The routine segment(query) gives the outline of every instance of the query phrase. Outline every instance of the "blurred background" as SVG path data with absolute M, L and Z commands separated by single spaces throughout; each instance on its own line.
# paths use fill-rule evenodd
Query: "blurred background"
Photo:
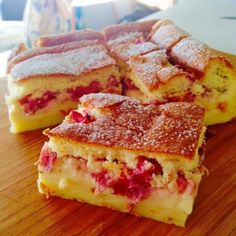
M 155 12 L 166 9 L 181 1 L 173 0 L 0 0 L 0 52 L 3 52 L 12 48 L 19 42 L 25 41 L 30 47 L 30 42 L 39 36 L 64 32 L 86 28 L 90 28 L 99 30 L 106 25 L 134 21 L 138 20 Z

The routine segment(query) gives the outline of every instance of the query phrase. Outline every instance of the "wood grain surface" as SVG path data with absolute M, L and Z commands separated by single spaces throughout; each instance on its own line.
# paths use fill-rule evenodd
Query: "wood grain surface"
M 0 167 L 0 235 L 103 235 L 221 235 L 236 235 L 236 122 L 231 122 L 221 125 L 210 127 L 207 132 L 207 148 L 205 164 L 209 170 L 210 175 L 203 178 L 195 204 L 193 212 L 188 220 L 185 228 L 178 227 L 143 218 L 140 218 L 108 209 L 74 201 L 61 199 L 52 197 L 47 199 L 42 195 L 38 193 L 36 184 L 37 176 L 37 169 L 34 165 L 39 156 L 39 153 L 45 138 L 42 134 L 42 130 L 32 131 L 16 135 L 9 133 L 9 122 L 7 116 L 7 109 L 4 100 L 4 95 L 6 92 L 6 83 L 5 79 L 0 79 Z M 230 56 L 232 61 L 236 66 L 236 57 Z

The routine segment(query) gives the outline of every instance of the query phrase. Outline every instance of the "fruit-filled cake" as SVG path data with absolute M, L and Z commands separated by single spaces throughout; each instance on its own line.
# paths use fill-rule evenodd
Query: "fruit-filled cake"
M 149 37 L 151 41 L 157 44 L 162 49 L 168 50 L 167 51 L 168 58 L 171 63 L 189 73 L 191 80 L 192 80 L 191 93 L 192 102 L 204 106 L 206 110 L 206 114 L 204 122 L 206 125 L 210 125 L 227 122 L 236 116 L 236 70 L 225 57 L 220 56 L 217 52 L 206 45 L 193 38 L 187 33 L 168 20 L 160 20 L 154 25 Z
M 78 110 L 71 111 L 62 124 L 52 129 L 48 129 L 43 133 L 50 138 L 43 146 L 38 163 L 38 187 L 40 192 L 49 196 L 57 196 L 68 199 L 72 199 L 125 212 L 177 225 L 184 226 L 186 219 L 192 211 L 194 202 L 203 173 L 202 158 L 203 160 L 202 147 L 204 140 L 205 127 L 203 126 L 204 108 L 190 103 L 180 102 L 161 105 L 151 104 L 143 104 L 139 100 L 119 95 L 98 93 L 86 95 L 80 98 Z
M 72 109 L 77 108 L 78 99 L 84 94 L 100 92 L 115 93 L 121 94 L 120 75 L 115 60 L 110 57 L 106 49 L 102 44 L 75 48 L 73 46 L 71 50 L 65 50 L 54 53 L 37 54 L 16 64 L 11 70 L 11 74 L 8 77 L 8 89 L 9 93 L 6 98 L 9 112 L 9 117 L 11 124 L 11 131 L 15 133 L 39 128 L 57 124 L 63 120 L 65 115 Z

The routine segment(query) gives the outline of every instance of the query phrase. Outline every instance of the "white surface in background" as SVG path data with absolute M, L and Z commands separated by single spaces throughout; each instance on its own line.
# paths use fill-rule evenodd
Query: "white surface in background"
M 10 51 L 7 51 L 0 53 L 0 79 L 2 79 L 2 77 L 6 76 L 6 71 L 7 59 L 10 53 Z
M 18 43 L 24 41 L 23 22 L 21 21 L 0 21 L 0 52 L 8 50 L 15 46 Z
M 196 38 L 214 48 L 223 51 L 233 54 L 236 54 L 236 0 L 187 0 L 184 2 L 176 5 L 164 11 L 155 13 L 143 19 L 143 20 L 152 19 L 157 19 L 164 18 L 173 20 L 175 24 L 179 26 L 192 34 L 194 38 Z M 235 17 L 235 19 L 222 19 L 222 17 Z

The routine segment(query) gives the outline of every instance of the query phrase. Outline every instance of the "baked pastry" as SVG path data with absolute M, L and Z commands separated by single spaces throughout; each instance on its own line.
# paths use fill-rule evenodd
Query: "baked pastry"
M 49 48 L 45 48 L 31 49 L 31 53 L 26 51 L 17 63 L 12 67 L 11 72 L 8 76 L 8 89 L 9 93 L 6 98 L 9 112 L 9 117 L 11 125 L 11 131 L 15 133 L 36 129 L 43 127 L 47 127 L 61 122 L 66 114 L 72 109 L 77 108 L 78 99 L 85 94 L 97 92 L 121 93 L 120 76 L 116 62 L 109 56 L 105 47 L 100 44 L 84 47 L 79 47 L 80 42 L 73 42 L 64 46 L 60 45 Z M 47 54 L 37 54 L 37 50 L 44 53 Z M 19 53 L 17 59 L 22 55 Z M 52 50 L 55 50 L 53 54 Z
M 205 127 L 203 126 L 204 108 L 190 103 L 171 103 L 163 105 L 143 104 L 138 100 L 123 96 L 98 93 L 86 95 L 81 98 L 78 110 L 73 110 L 65 119 L 62 124 L 51 130 L 47 129 L 44 133 L 50 139 L 43 146 L 38 163 L 38 187 L 40 192 L 49 196 L 57 196 L 68 199 L 74 199 L 96 205 L 103 206 L 140 216 L 146 217 L 180 226 L 184 226 L 186 219 L 192 211 L 194 201 L 203 172 L 201 150 L 204 140 Z
M 181 68 L 189 73 L 193 82 L 191 89 L 191 99 L 194 103 L 202 105 L 206 108 L 206 114 L 204 122 L 206 125 L 210 125 L 227 122 L 236 116 L 236 71 L 227 59 L 221 56 L 214 50 L 202 43 L 194 39 L 187 33 L 176 26 L 170 20 L 160 20 L 154 25 L 150 35 L 149 36 L 150 40 L 156 43 L 161 48 L 167 50 L 168 56 L 171 63 Z
M 139 90 L 143 94 L 141 100 L 147 102 L 162 103 L 174 101 L 189 101 L 191 98 L 189 94 L 192 82 L 188 74 L 182 70 L 174 66 L 168 61 L 167 56 L 165 50 L 157 50 L 146 54 L 130 58 L 127 62 L 129 68 L 126 77 L 132 81 L 132 85 L 126 83 L 124 90 L 124 94 L 127 95 L 132 96 L 131 91 Z M 135 94 L 133 95 L 138 98 Z

